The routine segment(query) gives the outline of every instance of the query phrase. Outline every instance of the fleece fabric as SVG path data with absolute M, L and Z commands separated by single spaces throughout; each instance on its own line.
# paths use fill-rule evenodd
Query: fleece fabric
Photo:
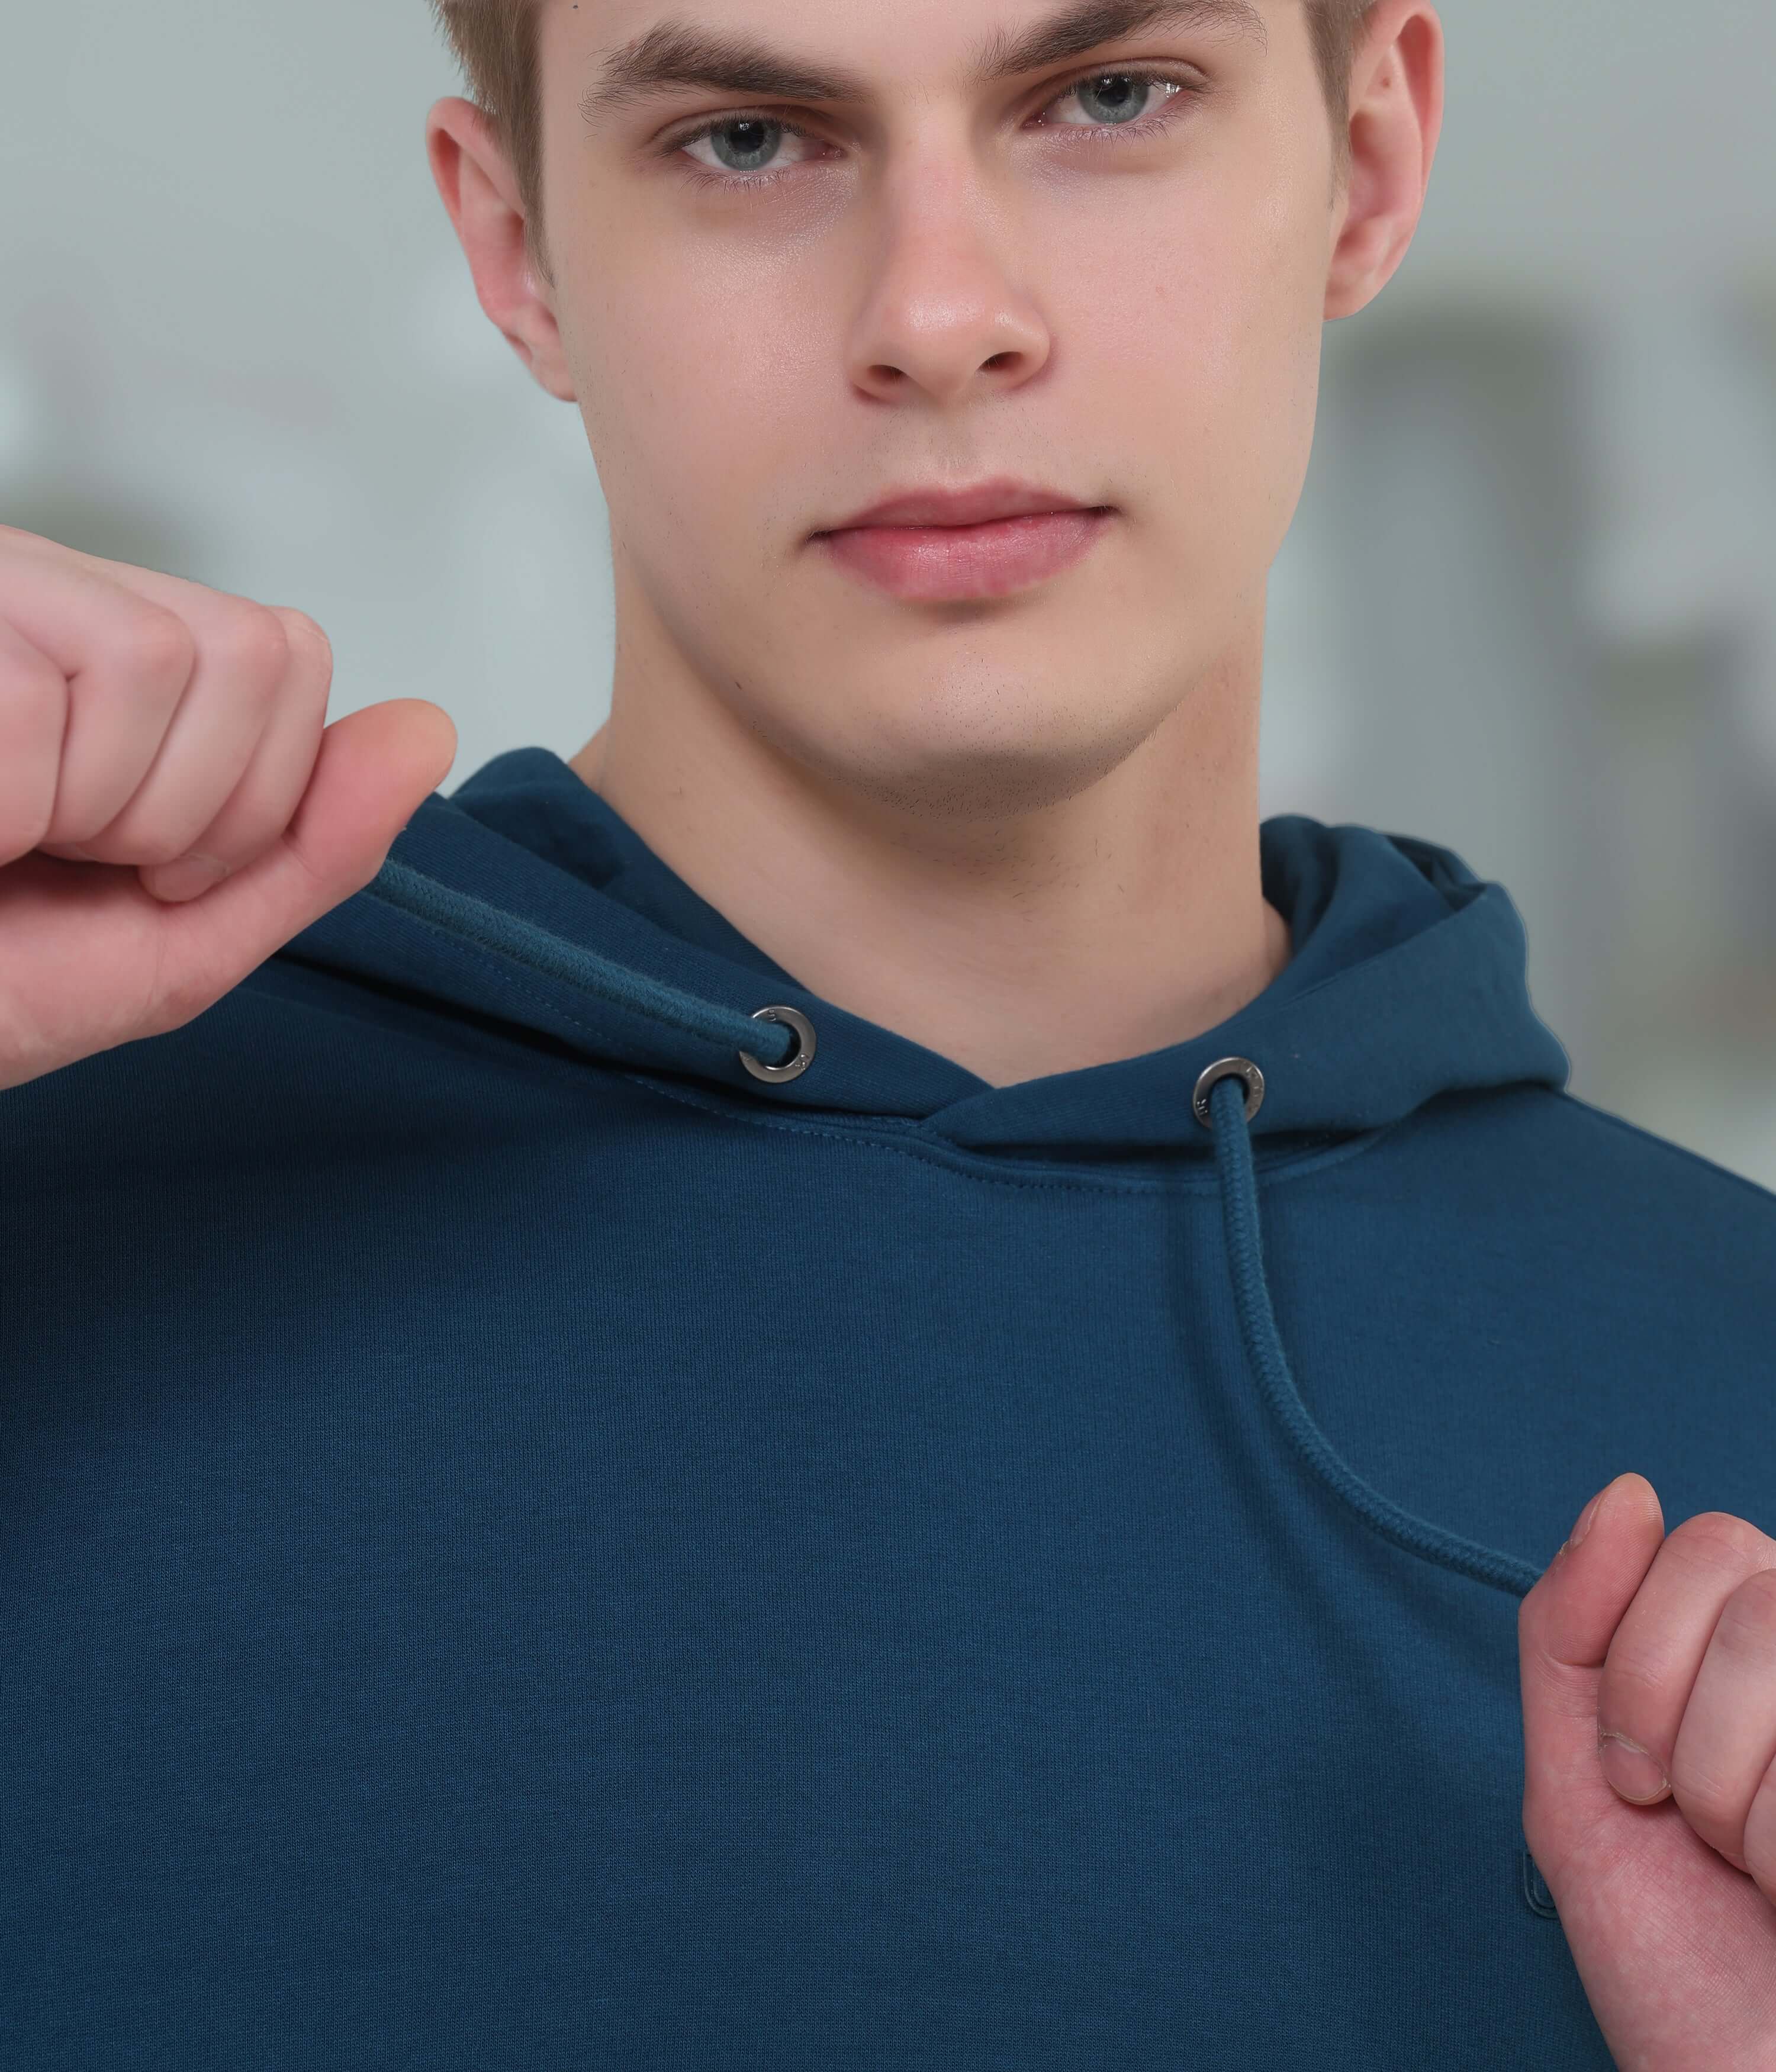
M 1263 828 L 1264 884 L 1293 940 L 1276 982 L 1219 1029 L 1144 1056 L 1002 1087 L 804 989 L 682 882 L 557 755 L 508 752 L 416 813 L 380 874 L 190 1024 L 0 1093 L 0 2064 L 22 2072 L 623 2072 L 1472 2068 L 1602 2072 L 1611 2062 L 1523 1832 L 1517 1609 L 1593 1493 L 1630 1468 L 1653 1479 L 1668 1524 L 1717 1508 L 1776 1532 L 1776 1198 L 1571 1097 L 1564 1054 L 1531 1007 L 1522 926 L 1506 892 L 1427 843 L 1286 816 Z

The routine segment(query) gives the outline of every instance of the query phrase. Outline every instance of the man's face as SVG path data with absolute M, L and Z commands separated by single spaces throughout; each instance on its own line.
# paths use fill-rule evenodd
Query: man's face
M 1338 229 L 1330 129 L 1301 0 L 1257 0 L 1248 19 L 1198 6 L 1121 34 L 1132 9 L 1099 0 L 1090 47 L 988 76 L 989 67 L 1058 14 L 1049 0 L 547 0 L 541 24 L 545 217 L 562 344 L 611 516 L 619 613 L 619 676 L 671 671 L 801 766 L 887 802 L 931 812 L 1016 810 L 1067 798 L 1115 767 L 1260 630 L 1266 576 L 1297 506 L 1312 442 L 1329 261 Z M 818 536 L 892 491 L 1017 477 L 1109 514 L 1072 523 L 1083 553 L 1046 577 L 988 560 L 977 595 L 935 557 L 921 594 L 880 586 Z M 664 22 L 767 48 L 802 73 L 846 75 L 848 97 L 679 83 L 598 103 L 610 60 Z

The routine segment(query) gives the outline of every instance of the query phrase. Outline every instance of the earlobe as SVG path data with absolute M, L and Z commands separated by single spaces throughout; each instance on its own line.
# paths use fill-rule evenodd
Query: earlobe
M 1325 314 L 1327 320 L 1354 314 L 1374 300 L 1404 260 L 1421 215 L 1441 121 L 1444 88 L 1444 41 L 1441 22 L 1429 0 L 1378 0 L 1352 64 L 1349 116 L 1350 168 L 1330 261 Z
M 428 116 L 426 143 L 434 181 L 465 253 L 481 306 L 543 388 L 563 401 L 576 401 L 553 308 L 537 275 L 526 238 L 526 219 L 511 165 L 485 114 L 471 101 L 454 96 L 438 102 Z

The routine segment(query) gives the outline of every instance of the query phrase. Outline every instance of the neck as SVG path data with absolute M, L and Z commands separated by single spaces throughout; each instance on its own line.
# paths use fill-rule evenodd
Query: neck
M 643 683 L 619 666 L 609 722 L 569 763 L 672 870 L 808 991 L 944 1055 L 996 1087 L 1136 1056 L 1198 1036 L 1243 1007 L 1276 976 L 1290 955 L 1288 926 L 1263 900 L 1260 876 L 1256 771 L 1262 614 L 1239 649 L 1186 689 L 1177 709 L 1112 770 L 1049 804 L 930 816 L 848 786 L 768 745 L 687 673 L 650 669 Z

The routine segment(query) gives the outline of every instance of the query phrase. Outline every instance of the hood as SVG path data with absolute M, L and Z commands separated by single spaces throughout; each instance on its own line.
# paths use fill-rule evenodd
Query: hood
M 700 898 L 554 752 L 530 746 L 499 754 L 446 797 L 436 793 L 418 808 L 373 882 L 291 940 L 281 957 L 402 994 L 423 1009 L 507 1024 L 519 1041 L 539 1034 L 604 1064 L 694 1081 L 731 1100 L 897 1123 L 977 1151 L 1207 1157 L 1212 1146 L 1190 1098 L 1206 1067 L 1231 1055 L 1257 1062 L 1264 1076 L 1264 1099 L 1248 1128 L 1260 1141 L 1361 1133 L 1398 1121 L 1440 1093 L 1528 1083 L 1564 1086 L 1568 1061 L 1530 1005 L 1523 923 L 1503 887 L 1480 880 L 1450 852 L 1413 839 L 1286 815 L 1261 828 L 1263 890 L 1292 929 L 1292 960 L 1269 988 L 1210 1033 L 1140 1056 L 997 1088 L 954 1061 L 809 993 Z M 785 1022 L 757 1019 L 764 1009 L 793 1009 L 812 1026 L 813 1058 L 796 1076 L 763 1081 L 742 1061 L 742 1049 L 768 1067 L 799 1059 L 802 1040 Z
M 1417 1517 L 1364 1482 L 1334 1450 L 1303 1402 L 1278 1330 L 1265 1269 L 1256 1138 L 1279 1153 L 1302 1141 L 1379 1130 L 1445 1092 L 1566 1082 L 1568 1060 L 1528 1001 L 1524 931 L 1509 897 L 1441 849 L 1405 838 L 1287 816 L 1264 824 L 1261 851 L 1264 893 L 1291 926 L 1292 960 L 1252 1003 L 1205 1035 L 1141 1056 L 997 1089 L 948 1059 L 808 993 L 693 894 L 559 757 L 529 747 L 497 757 L 446 800 L 435 796 L 418 809 L 373 882 L 286 946 L 281 956 L 401 993 L 423 1010 L 493 1018 L 525 1039 L 541 1034 L 602 1063 L 700 1081 L 705 1097 L 822 1111 L 834 1127 L 850 1116 L 977 1149 L 1214 1161 L 1221 1207 L 1223 1258 L 1248 1365 L 1268 1411 L 1307 1471 L 1380 1539 L 1520 1599 L 1538 1580 L 1534 1566 Z M 746 1055 L 766 1069 L 806 1057 L 805 1070 L 771 1080 L 748 1068 Z M 801 1026 L 758 1018 L 764 1009 L 799 1017 Z

